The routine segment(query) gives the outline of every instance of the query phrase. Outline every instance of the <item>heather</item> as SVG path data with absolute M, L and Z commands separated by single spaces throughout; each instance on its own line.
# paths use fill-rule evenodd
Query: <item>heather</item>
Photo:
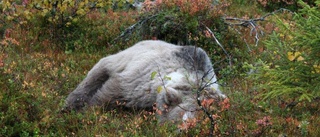
M 287 0 L 260 0 L 256 1 L 244 0 L 145 0 L 140 8 L 132 6 L 135 2 L 122 0 L 112 1 L 90 0 L 80 1 L 60 0 L 56 1 L 44 0 L 2 0 L 0 4 L 0 125 L 0 136 L 208 136 L 213 125 L 213 136 L 320 136 L 318 125 L 320 121 L 319 115 L 320 87 L 320 57 L 319 53 L 320 33 L 319 23 L 320 7 L 320 0 L 293 1 Z M 146 111 L 142 110 L 130 111 L 119 109 L 107 111 L 102 107 L 94 107 L 80 113 L 73 112 L 67 113 L 61 113 L 67 95 L 81 82 L 88 72 L 99 59 L 127 48 L 137 42 L 146 39 L 159 39 L 169 42 L 182 45 L 195 45 L 206 50 L 212 61 L 222 90 L 229 98 L 216 104 L 214 100 L 202 100 L 201 105 L 205 107 L 215 121 L 212 125 L 210 118 L 205 113 L 180 125 L 174 125 L 169 123 L 158 125 L 155 111 Z M 177 128 L 184 129 L 177 133 Z

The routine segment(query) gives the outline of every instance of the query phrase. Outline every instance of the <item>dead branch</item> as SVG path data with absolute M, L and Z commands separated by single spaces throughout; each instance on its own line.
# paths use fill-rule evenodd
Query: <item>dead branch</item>
M 201 23 L 201 25 L 203 25 L 210 34 L 215 41 L 220 47 L 226 55 L 228 58 L 229 62 L 229 66 L 232 66 L 231 57 L 230 56 L 223 46 L 218 40 L 215 36 L 213 32 L 212 32 L 210 28 L 208 28 L 205 24 Z
M 293 13 L 293 12 L 287 9 L 282 8 L 280 9 L 275 11 L 267 14 L 259 18 L 247 19 L 236 18 L 230 17 L 225 17 L 224 19 L 226 24 L 230 26 L 238 26 L 247 27 L 251 27 L 250 35 L 252 35 L 253 31 L 255 34 L 255 46 L 257 46 L 260 39 L 260 35 L 263 35 L 263 31 L 259 29 L 259 25 L 258 27 L 257 22 L 261 21 L 265 21 L 268 16 L 274 15 L 280 12 L 284 12 L 287 11 L 291 13 Z M 248 47 L 249 47 L 246 41 L 245 39 L 245 41 Z M 237 32 L 241 34 L 238 30 Z M 250 51 L 250 48 L 249 49 Z
M 140 20 L 136 23 L 130 26 L 123 31 L 119 36 L 114 39 L 111 43 L 113 43 L 129 34 L 129 35 L 133 34 L 131 33 L 134 32 L 137 27 L 141 27 L 145 22 L 159 15 L 157 14 L 154 15 L 142 20 Z

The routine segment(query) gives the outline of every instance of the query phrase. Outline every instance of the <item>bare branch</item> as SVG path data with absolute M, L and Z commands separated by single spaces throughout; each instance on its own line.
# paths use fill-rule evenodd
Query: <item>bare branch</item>
M 212 32 L 210 28 L 208 28 L 205 24 L 201 23 L 201 26 L 202 24 L 211 35 L 212 37 L 215 41 L 220 47 L 224 52 L 228 58 L 229 62 L 229 65 L 232 66 L 231 57 L 230 56 L 223 46 L 218 40 L 215 36 L 213 32 Z
M 213 70 L 214 69 L 211 69 L 206 72 L 205 72 L 200 81 L 198 81 L 196 94 L 197 103 L 200 108 L 207 116 L 210 120 L 211 124 L 210 122 L 211 127 L 210 128 L 209 137 L 212 137 L 214 134 L 215 121 L 212 115 L 204 106 L 203 107 L 201 103 L 201 99 L 200 97 L 205 88 L 211 84 L 213 83 L 208 82 L 205 82 L 205 79 Z M 198 65 L 196 60 L 193 60 L 193 64 L 196 72 L 198 69 L 197 67 Z M 226 52 L 223 47 L 220 43 L 215 37 L 213 34 L 212 34 L 214 37 L 217 43 L 221 45 L 218 46 L 221 46 L 225 52 Z M 196 51 L 197 49 L 195 45 L 194 52 L 194 53 L 195 58 L 197 53 Z M 203 24 L 201 25 L 203 25 L 207 28 L 205 29 L 209 29 L 210 33 L 212 33 L 212 31 L 207 27 Z M 198 80 L 198 73 L 196 73 L 196 79 Z M 215 76 L 212 76 L 209 81 L 211 81 L 214 77 Z M 204 82 L 206 83 L 204 84 L 203 84 Z
M 224 22 L 227 24 L 232 26 L 236 26 L 238 25 L 243 26 L 247 26 L 245 27 L 249 26 L 250 22 L 254 23 L 260 21 L 265 21 L 266 18 L 270 16 L 279 13 L 277 12 L 282 12 L 287 11 L 291 13 L 293 13 L 293 12 L 287 9 L 282 8 L 280 9 L 275 11 L 267 14 L 259 18 L 249 19 L 248 20 L 239 18 L 231 18 L 229 17 L 223 18 L 228 21 L 228 20 L 231 21 L 238 21 L 238 23 Z
M 260 39 L 258 38 L 260 37 L 259 34 L 263 35 L 263 31 L 259 29 L 257 24 L 255 24 L 259 21 L 265 21 L 267 17 L 277 14 L 279 12 L 283 12 L 287 11 L 291 13 L 294 13 L 287 9 L 282 8 L 280 9 L 275 11 L 267 14 L 259 18 L 255 18 L 246 20 L 246 19 L 237 18 L 225 17 L 224 19 L 226 24 L 230 26 L 236 26 L 251 27 L 250 35 L 252 35 L 252 32 L 255 32 L 255 46 L 257 46 Z M 246 41 L 245 41 L 248 47 L 249 47 Z M 250 48 L 249 49 L 250 51 Z
M 215 121 L 212 115 L 212 114 L 209 113 L 207 109 L 203 106 L 202 106 L 200 97 L 201 93 L 207 85 L 206 83 L 204 86 L 202 86 L 198 87 L 197 92 L 197 102 L 202 111 L 205 113 L 210 120 L 211 124 L 210 122 L 211 127 L 210 128 L 209 137 L 212 137 L 214 132 Z M 204 79 L 202 77 L 201 83 L 202 83 Z
M 138 20 L 140 21 L 130 26 L 123 31 L 119 36 L 115 38 L 112 42 L 113 43 L 119 39 L 123 38 L 124 37 L 129 34 L 131 35 L 132 32 L 136 30 L 135 29 L 139 26 L 142 26 L 145 22 L 159 15 L 157 14 L 154 15 L 142 20 Z

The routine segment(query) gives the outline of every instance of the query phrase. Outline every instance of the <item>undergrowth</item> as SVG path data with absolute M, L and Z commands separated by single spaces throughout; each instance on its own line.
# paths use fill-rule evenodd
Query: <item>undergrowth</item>
M 123 31 L 139 19 L 138 12 L 133 10 L 115 11 L 108 9 L 102 12 L 98 10 L 90 12 L 80 21 L 59 36 L 63 41 L 58 42 L 51 35 L 55 28 L 44 25 L 45 20 L 32 20 L 28 25 L 23 22 L 5 22 L 0 24 L 0 31 L 3 35 L 0 40 L 0 136 L 140 136 L 208 136 L 210 125 L 209 119 L 203 114 L 199 114 L 196 121 L 191 121 L 192 128 L 186 127 L 187 130 L 180 131 L 176 128 L 184 125 L 175 125 L 171 123 L 158 124 L 155 112 L 142 110 L 128 111 L 118 109 L 107 111 L 100 107 L 89 108 L 85 111 L 78 113 L 61 113 L 67 96 L 85 76 L 95 63 L 101 58 L 124 49 L 144 38 L 137 36 L 119 43 L 112 41 Z M 226 56 L 213 40 L 203 34 L 192 36 L 192 40 L 199 42 L 199 46 L 205 49 L 214 61 L 221 61 L 213 64 L 218 72 L 222 90 L 228 97 L 228 101 L 213 105 L 208 101 L 210 109 L 215 119 L 214 135 L 219 136 L 310 136 L 315 137 L 320 135 L 319 124 L 320 99 L 316 98 L 309 102 L 296 102 L 291 98 L 285 98 L 292 101 L 285 101 L 281 98 L 271 99 L 265 99 L 259 94 L 269 92 L 257 87 L 258 82 L 250 78 L 250 69 L 243 67 L 255 61 L 257 56 L 263 57 L 260 53 L 267 48 L 262 42 L 255 46 L 254 35 L 249 35 L 251 28 L 236 28 L 241 34 L 229 27 L 224 26 L 221 30 L 214 28 L 214 24 L 225 25 L 221 24 L 222 15 L 226 15 L 246 19 L 258 17 L 268 12 L 272 5 L 280 6 L 273 1 L 268 1 L 267 8 L 263 8 L 265 0 L 254 1 L 238 0 L 235 1 L 224 1 L 224 9 L 215 12 L 218 18 L 216 22 L 209 20 L 204 21 L 215 33 L 219 40 L 224 39 L 222 42 L 226 49 L 232 57 L 233 66 L 229 66 L 227 62 L 222 61 Z M 193 17 L 170 10 L 162 13 L 170 13 L 174 19 L 190 25 L 194 32 L 198 31 L 199 24 L 192 18 L 191 23 L 183 19 L 182 15 Z M 262 29 L 268 36 L 278 29 L 275 23 L 271 23 L 276 18 L 270 18 L 268 22 L 261 23 Z M 153 26 L 158 26 L 151 23 L 150 29 L 158 30 Z M 5 14 L 0 14 L 2 22 Z M 267 38 L 261 37 L 261 42 Z M 20 17 L 17 21 L 24 21 Z M 155 38 L 150 35 L 146 38 Z M 247 40 L 248 45 L 242 41 Z M 162 18 L 168 17 L 162 14 Z M 42 28 L 37 26 L 43 24 Z M 284 17 L 280 14 L 279 18 Z M 196 11 L 200 9 L 192 9 Z

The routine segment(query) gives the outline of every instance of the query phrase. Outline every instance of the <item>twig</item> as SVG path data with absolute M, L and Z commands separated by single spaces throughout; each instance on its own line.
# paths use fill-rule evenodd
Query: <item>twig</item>
M 223 46 L 218 40 L 215 36 L 213 32 L 212 32 L 210 28 L 208 28 L 205 24 L 201 23 L 211 35 L 212 37 L 215 41 L 220 47 L 224 52 L 228 58 L 229 62 L 229 65 L 232 66 L 231 57 L 230 56 Z
M 117 37 L 113 40 L 112 41 L 111 43 L 113 43 L 119 39 L 122 38 L 128 34 L 131 34 L 137 26 L 141 26 L 143 24 L 147 21 L 159 15 L 157 14 L 154 15 L 149 17 L 143 20 L 140 20 L 136 23 L 132 25 L 127 28 Z
M 235 25 L 248 26 L 250 22 L 266 21 L 264 20 L 269 16 L 273 15 L 279 12 L 282 12 L 287 11 L 291 13 L 293 13 L 293 12 L 289 10 L 284 8 L 280 8 L 280 9 L 273 12 L 267 14 L 259 18 L 251 19 L 245 20 L 247 19 L 235 18 L 223 18 L 226 20 L 231 20 L 240 21 L 240 23 L 236 23 L 224 22 L 227 23 L 229 25 Z
M 168 93 L 164 80 L 162 77 L 160 69 L 159 65 L 158 67 L 157 65 L 158 69 L 158 73 L 159 77 L 160 78 L 164 89 L 166 93 Z
M 251 50 L 251 48 L 250 48 L 248 43 L 246 39 L 244 37 L 243 40 L 246 44 L 247 47 L 250 52 Z M 236 31 L 240 36 L 241 34 L 241 32 L 235 28 L 230 28 Z
M 250 19 L 246 20 L 246 19 L 237 18 L 225 17 L 224 19 L 226 24 L 230 26 L 236 26 L 251 27 L 250 35 L 252 35 L 253 30 L 255 33 L 255 46 L 257 46 L 260 39 L 258 38 L 260 37 L 258 31 L 259 33 L 258 24 L 257 26 L 256 22 L 261 21 L 265 21 L 267 17 L 271 16 L 272 15 L 279 13 L 277 12 L 282 12 L 287 11 L 291 13 L 294 13 L 287 9 L 282 8 L 280 9 L 275 11 L 267 14 L 259 18 Z M 263 31 L 261 30 L 260 29 L 260 34 L 263 35 Z M 235 21 L 235 23 L 233 22 L 227 22 L 230 21 Z M 249 45 L 246 42 L 247 46 Z
M 206 83 L 204 86 L 199 86 L 197 90 L 197 102 L 202 111 L 207 115 L 210 120 L 211 124 L 210 122 L 211 127 L 210 128 L 209 137 L 212 137 L 214 134 L 213 135 L 214 131 L 215 121 L 212 115 L 213 114 L 210 114 L 206 108 L 202 106 L 200 96 L 201 93 L 207 85 Z M 201 84 L 204 80 L 204 76 L 201 80 Z
M 201 92 L 207 87 L 213 83 L 207 82 L 204 84 L 203 84 L 205 80 L 206 76 L 207 76 L 214 70 L 212 69 L 211 69 L 206 72 L 205 72 L 200 81 L 198 81 L 197 87 L 196 96 L 197 94 L 196 100 L 197 98 L 197 103 L 201 110 L 207 115 L 210 120 L 211 124 L 210 122 L 211 127 L 210 128 L 209 137 L 212 137 L 214 134 L 215 121 L 214 119 L 207 109 L 201 104 L 201 100 L 200 95 L 201 97 Z M 198 71 L 198 65 L 196 60 L 193 60 L 193 62 L 194 68 L 196 72 Z M 194 52 L 194 57 L 198 56 L 197 55 L 197 48 L 195 45 Z M 198 74 L 197 72 L 196 75 L 196 79 L 198 80 Z M 209 81 L 211 81 L 214 77 L 215 76 L 212 76 Z M 221 43 L 217 40 L 215 41 L 219 44 Z M 212 31 L 207 27 L 205 27 L 210 31 Z M 223 50 L 225 49 L 222 46 Z M 209 32 L 211 33 L 213 32 Z

